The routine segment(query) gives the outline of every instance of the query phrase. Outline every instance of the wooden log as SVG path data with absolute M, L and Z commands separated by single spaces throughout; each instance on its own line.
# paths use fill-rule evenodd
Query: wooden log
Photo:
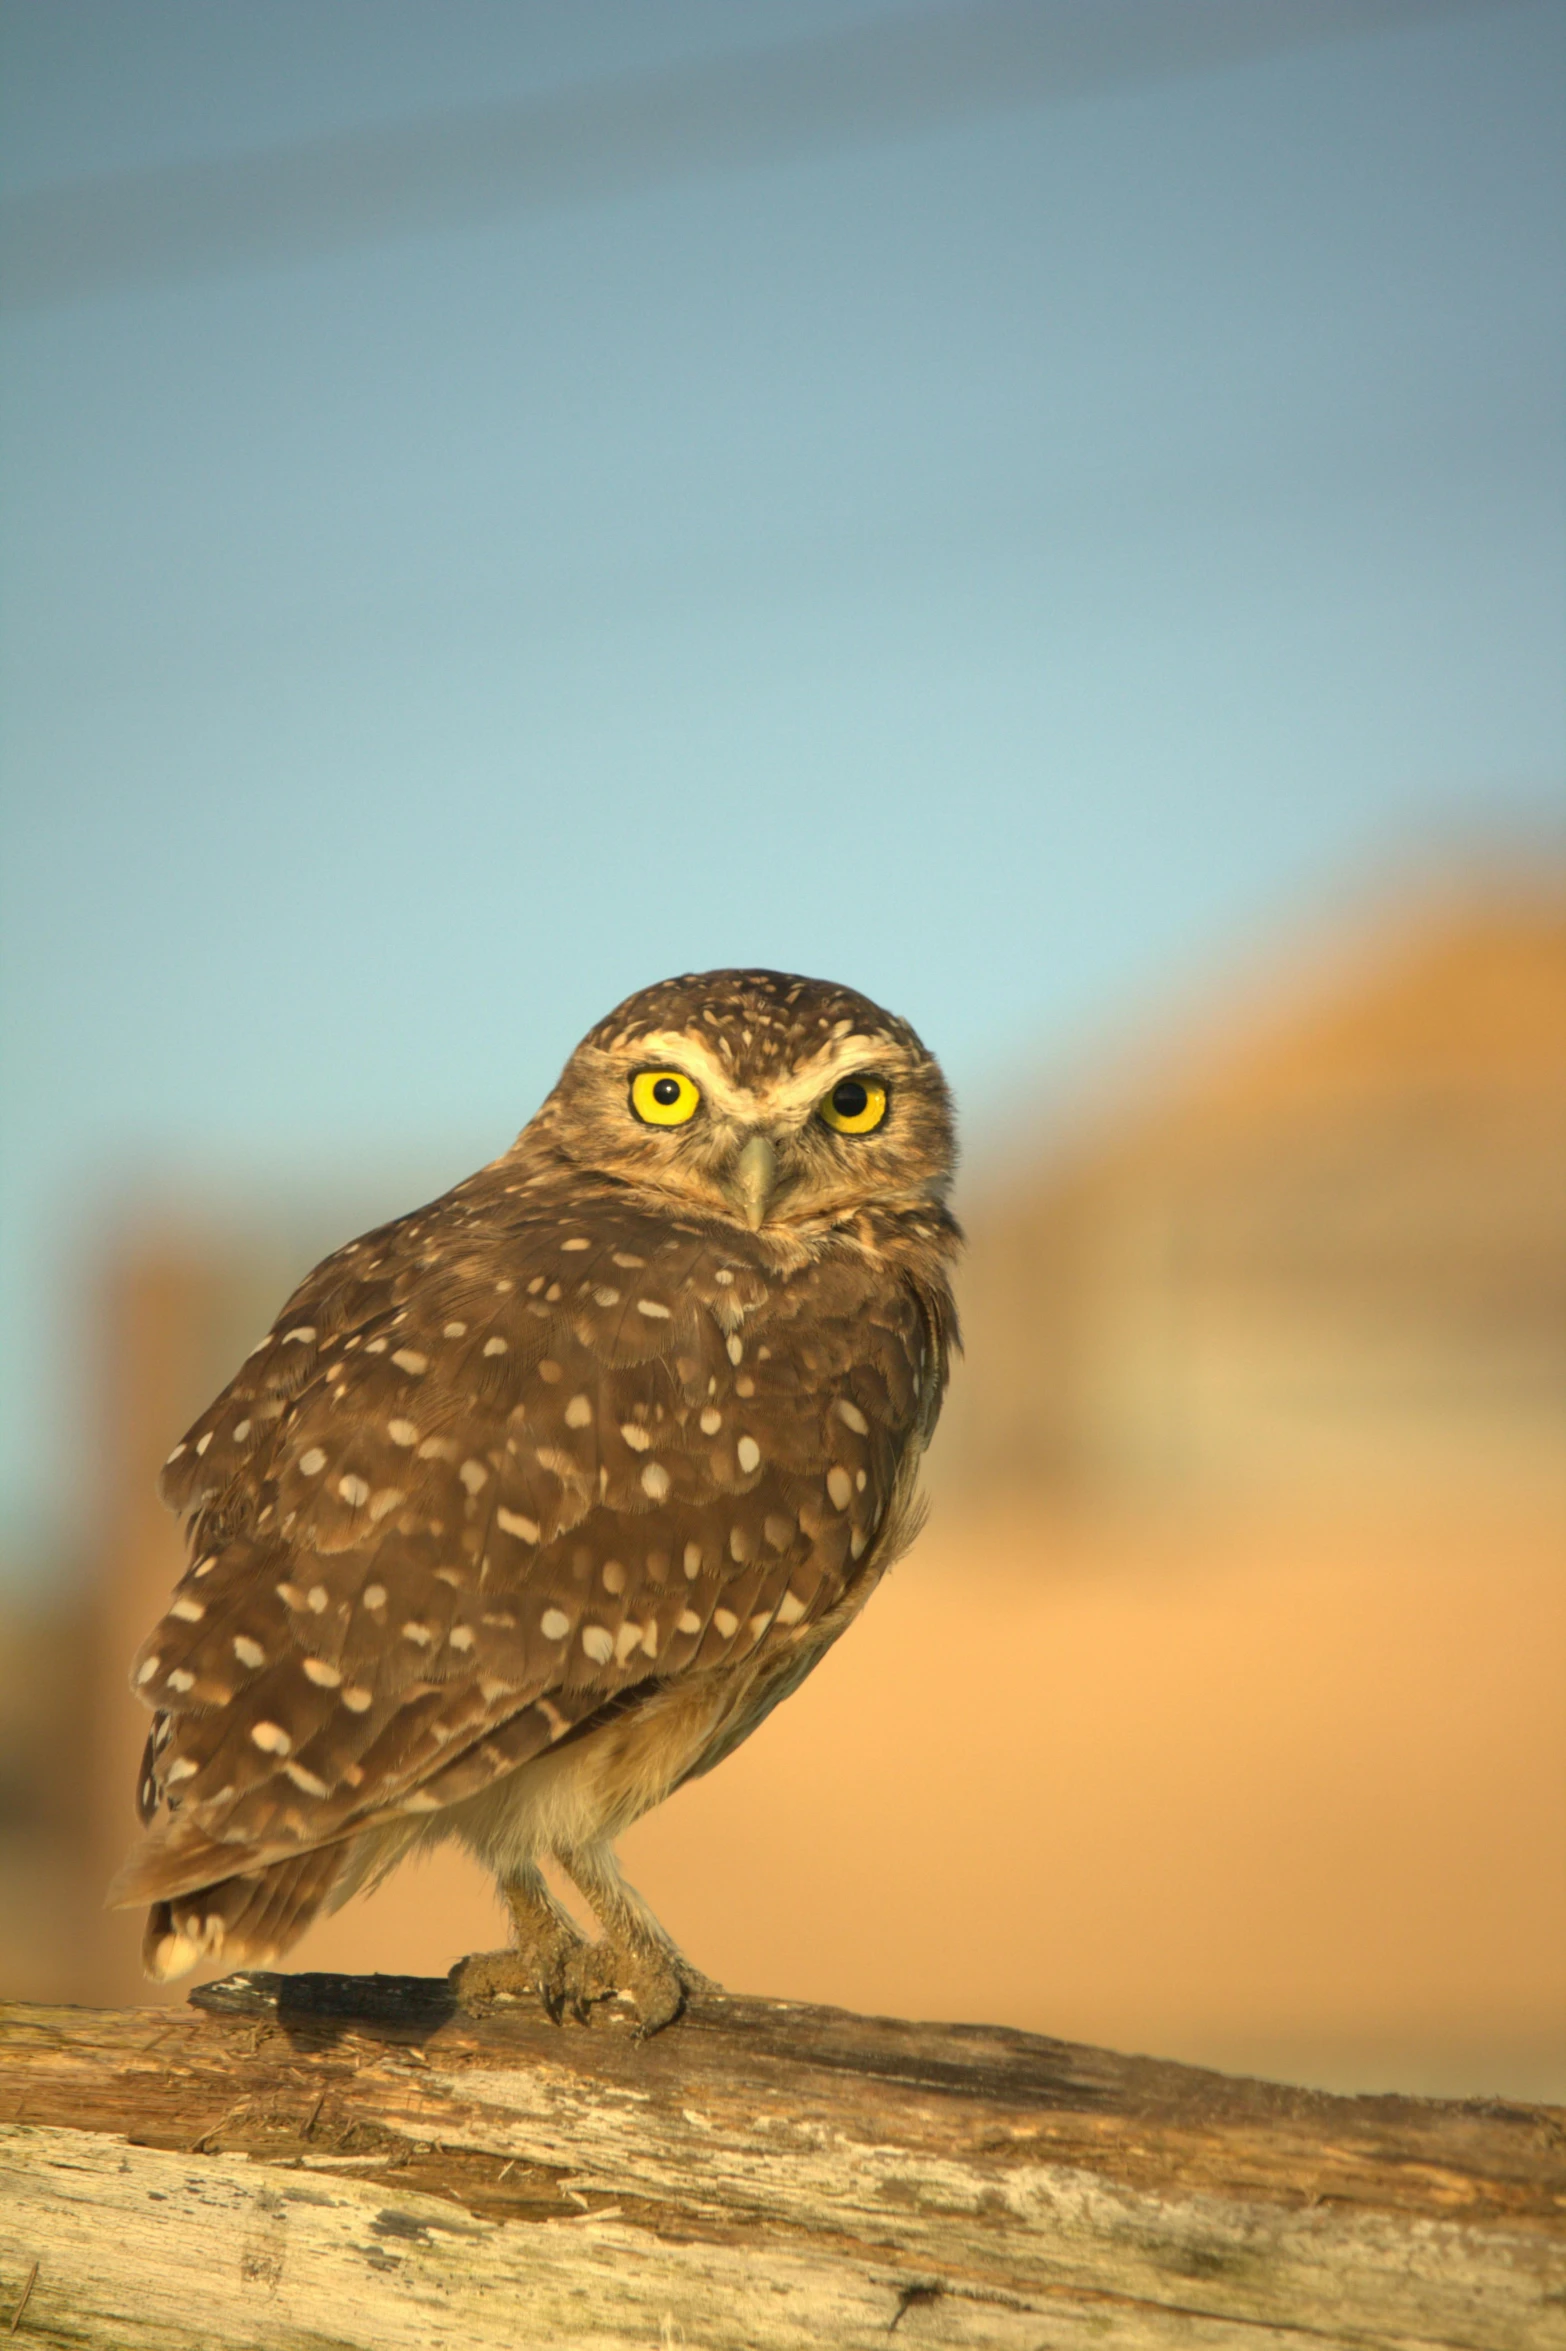
M 924 2025 L 720 1995 L 645 2044 L 621 2007 L 557 2029 L 524 2003 L 464 2018 L 441 1980 L 250 1975 L 202 1988 L 186 2011 L 0 2008 L 0 2341 L 118 2351 L 508 2350 L 536 2346 L 855 2351 L 873 2345 L 1192 2351 L 1441 2346 L 1484 2351 L 1566 2348 L 1566 2111 L 1495 2102 L 1331 2097 L 989 2028 Z

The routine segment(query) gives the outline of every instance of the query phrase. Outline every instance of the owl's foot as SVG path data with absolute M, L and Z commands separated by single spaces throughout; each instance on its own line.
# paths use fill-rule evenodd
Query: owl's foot
M 637 2038 L 646 2040 L 683 2016 L 691 1996 L 718 1988 L 664 1941 L 616 1943 L 607 1938 L 580 1946 L 567 1962 L 566 1988 L 574 2013 L 586 2023 L 593 2003 L 623 1997 L 634 2003 L 638 2017 Z
M 606 1930 L 601 1940 L 581 1946 L 569 1962 L 570 1994 L 575 2011 L 585 2022 L 593 2002 L 627 1996 L 638 2012 L 638 2038 L 649 2038 L 682 2016 L 692 1995 L 719 1988 L 684 1959 L 644 1901 L 622 1877 L 608 1842 L 559 1850 L 557 1857 Z
M 459 2005 L 471 2013 L 483 2013 L 499 1997 L 537 1994 L 551 2022 L 561 2023 L 571 1991 L 572 1973 L 579 1955 L 590 1949 L 564 1909 L 553 1898 L 538 1871 L 529 1871 L 501 1886 L 517 1927 L 514 1949 L 472 1954 L 458 1962 L 448 1973 Z
M 552 2022 L 562 2022 L 567 1995 L 568 1953 L 562 1952 L 545 1958 L 508 1949 L 468 1955 L 451 1968 L 448 1977 L 460 2007 L 473 2015 L 487 2012 L 499 1998 L 537 1995 Z

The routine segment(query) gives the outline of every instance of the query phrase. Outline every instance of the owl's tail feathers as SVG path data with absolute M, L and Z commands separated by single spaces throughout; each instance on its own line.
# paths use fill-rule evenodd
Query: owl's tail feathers
M 300 1937 L 329 1900 L 352 1858 L 350 1846 L 334 1843 L 249 1873 L 230 1876 L 200 1888 L 152 1903 L 141 1948 L 145 1972 L 156 1981 L 169 1981 L 205 1963 L 260 1964 L 282 1956 Z

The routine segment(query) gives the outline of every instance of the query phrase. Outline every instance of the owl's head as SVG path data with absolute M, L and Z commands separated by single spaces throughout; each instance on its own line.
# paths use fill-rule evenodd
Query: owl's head
M 579 1045 L 532 1131 L 574 1163 L 751 1227 L 821 1228 L 874 1202 L 895 1210 L 943 1202 L 954 1171 L 955 1139 L 950 1095 L 937 1063 L 908 1024 L 840 985 L 767 971 L 722 971 L 676 978 L 642 990 L 617 1007 Z

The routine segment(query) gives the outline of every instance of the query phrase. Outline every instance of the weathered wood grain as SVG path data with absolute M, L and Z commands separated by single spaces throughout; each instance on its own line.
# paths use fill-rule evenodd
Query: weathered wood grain
M 174 2351 L 221 2342 L 248 2351 L 435 2346 L 711 2346 L 714 2351 L 881 2344 L 1257 2351 L 1264 2346 L 1453 2346 L 1455 2351 L 1566 2351 L 1566 2112 L 1488 2102 L 1332 2098 L 988 2028 L 929 2026 L 718 1996 L 653 2043 L 638 2042 L 623 2009 L 557 2030 L 520 2004 L 479 2021 L 457 2016 L 440 1981 L 253 1976 L 206 1988 L 187 2012 L 0 2008 L 0 2340 L 36 2263 L 17 2342 Z

